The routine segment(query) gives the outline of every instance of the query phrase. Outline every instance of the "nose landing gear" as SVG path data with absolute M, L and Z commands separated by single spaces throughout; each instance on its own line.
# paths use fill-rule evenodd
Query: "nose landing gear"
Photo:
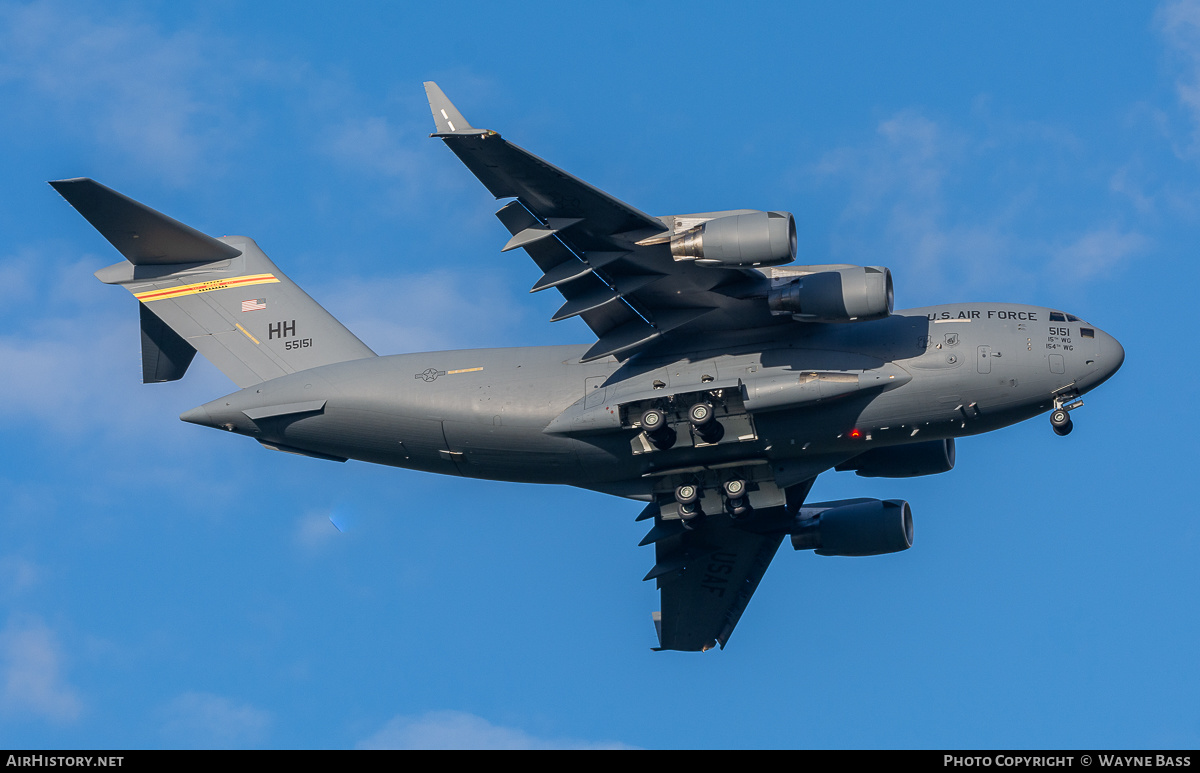
M 1050 415 L 1050 419 L 1053 431 L 1060 436 L 1066 436 L 1073 430 L 1073 424 L 1069 412 L 1084 405 L 1082 398 L 1079 394 L 1072 392 L 1065 392 L 1054 397 L 1054 408 Z

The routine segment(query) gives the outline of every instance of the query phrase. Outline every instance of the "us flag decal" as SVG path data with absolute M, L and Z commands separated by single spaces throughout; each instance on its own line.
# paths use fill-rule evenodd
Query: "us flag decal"
M 258 310 L 264 310 L 266 307 L 266 299 L 254 299 L 252 300 L 243 300 L 241 304 L 241 311 L 246 312 Z

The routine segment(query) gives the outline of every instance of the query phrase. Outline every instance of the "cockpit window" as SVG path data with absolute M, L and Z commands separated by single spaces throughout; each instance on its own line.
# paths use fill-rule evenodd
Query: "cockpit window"
M 1073 315 L 1067 314 L 1066 317 L 1067 317 L 1067 321 L 1072 322 L 1077 322 L 1081 321 L 1079 318 Z
M 1080 327 L 1080 333 L 1082 337 L 1093 338 L 1095 337 L 1094 329 L 1085 327 Z
M 1051 322 L 1063 322 L 1067 321 L 1065 313 L 1055 311 L 1051 312 L 1049 318 Z

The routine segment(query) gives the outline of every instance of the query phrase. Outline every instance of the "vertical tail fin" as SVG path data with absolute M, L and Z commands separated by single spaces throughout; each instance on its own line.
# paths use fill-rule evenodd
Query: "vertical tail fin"
M 127 260 L 95 272 L 102 282 L 124 286 L 140 301 L 144 382 L 181 379 L 197 350 L 242 388 L 273 378 L 322 365 L 374 356 L 374 352 L 281 272 L 251 238 L 232 236 L 214 239 L 87 178 L 50 182 Z

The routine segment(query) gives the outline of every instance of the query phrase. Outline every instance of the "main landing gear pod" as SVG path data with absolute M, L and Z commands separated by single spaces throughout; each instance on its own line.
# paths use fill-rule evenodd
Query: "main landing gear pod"
M 691 529 L 699 522 L 695 519 L 706 515 L 702 503 L 706 490 L 721 496 L 724 512 L 734 519 L 743 517 L 751 511 L 749 496 L 750 484 L 743 478 L 729 478 L 717 489 L 711 486 L 707 488 L 700 482 L 686 482 L 675 488 L 674 497 L 677 504 L 679 516 L 686 528 Z

